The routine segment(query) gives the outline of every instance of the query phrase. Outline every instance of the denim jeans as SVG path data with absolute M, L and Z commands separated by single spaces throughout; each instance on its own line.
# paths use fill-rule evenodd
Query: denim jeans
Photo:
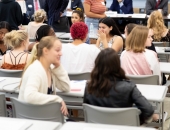
M 86 17 L 85 20 L 85 22 L 88 27 L 88 32 L 90 32 L 90 24 L 93 23 L 94 36 L 95 34 L 96 36 L 98 32 L 96 31 L 98 31 L 99 19 L 94 18 L 90 18 Z M 86 42 L 87 43 L 89 44 L 90 42 L 89 36 L 88 35 Z

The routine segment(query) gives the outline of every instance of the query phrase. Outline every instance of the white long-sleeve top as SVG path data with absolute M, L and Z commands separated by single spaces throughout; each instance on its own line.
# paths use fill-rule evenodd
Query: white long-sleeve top
M 22 78 L 18 99 L 27 103 L 34 104 L 45 104 L 49 102 L 61 102 L 62 100 L 62 98 L 56 95 L 56 86 L 59 90 L 67 92 L 70 91 L 70 81 L 67 73 L 63 68 L 61 65 L 59 67 L 52 69 L 51 73 L 52 75 L 53 85 L 55 89 L 53 90 L 53 94 L 55 95 L 47 95 L 48 87 L 48 80 L 46 72 L 41 63 L 37 60 L 35 60 L 27 69 L 24 74 Z

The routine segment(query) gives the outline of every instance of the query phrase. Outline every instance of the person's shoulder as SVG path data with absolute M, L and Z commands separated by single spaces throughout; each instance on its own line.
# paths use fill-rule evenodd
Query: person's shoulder
M 152 50 L 146 49 L 145 48 L 145 53 L 149 54 L 147 55 L 150 56 L 157 56 L 156 52 Z
M 125 79 L 117 82 L 117 86 L 119 86 L 127 90 L 127 89 L 130 90 L 131 90 L 136 87 L 136 84 L 130 80 L 129 79 Z

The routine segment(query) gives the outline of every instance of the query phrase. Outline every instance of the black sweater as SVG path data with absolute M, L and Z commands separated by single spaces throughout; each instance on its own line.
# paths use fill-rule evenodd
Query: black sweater
M 21 23 L 22 25 L 22 18 L 23 18 L 21 9 L 20 5 L 16 2 L 14 1 L 16 0 L 1 0 L 0 5 L 0 21 L 7 21 L 11 26 L 12 30 L 18 30 L 18 27 Z

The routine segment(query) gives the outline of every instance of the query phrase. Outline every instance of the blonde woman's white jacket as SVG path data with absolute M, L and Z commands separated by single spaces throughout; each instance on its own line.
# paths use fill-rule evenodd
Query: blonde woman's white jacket
M 48 80 L 46 72 L 41 63 L 37 60 L 35 60 L 27 69 L 24 74 L 22 78 L 22 80 L 20 88 L 19 95 L 18 99 L 21 101 L 32 104 L 45 104 L 51 102 L 61 102 L 62 100 L 62 98 L 56 95 L 56 88 L 57 88 L 62 91 L 67 92 L 71 91 L 70 90 L 70 81 L 67 73 L 63 68 L 61 65 L 59 67 L 52 69 L 52 77 L 54 89 L 53 92 L 54 95 L 49 95 L 47 94 L 48 88 Z

